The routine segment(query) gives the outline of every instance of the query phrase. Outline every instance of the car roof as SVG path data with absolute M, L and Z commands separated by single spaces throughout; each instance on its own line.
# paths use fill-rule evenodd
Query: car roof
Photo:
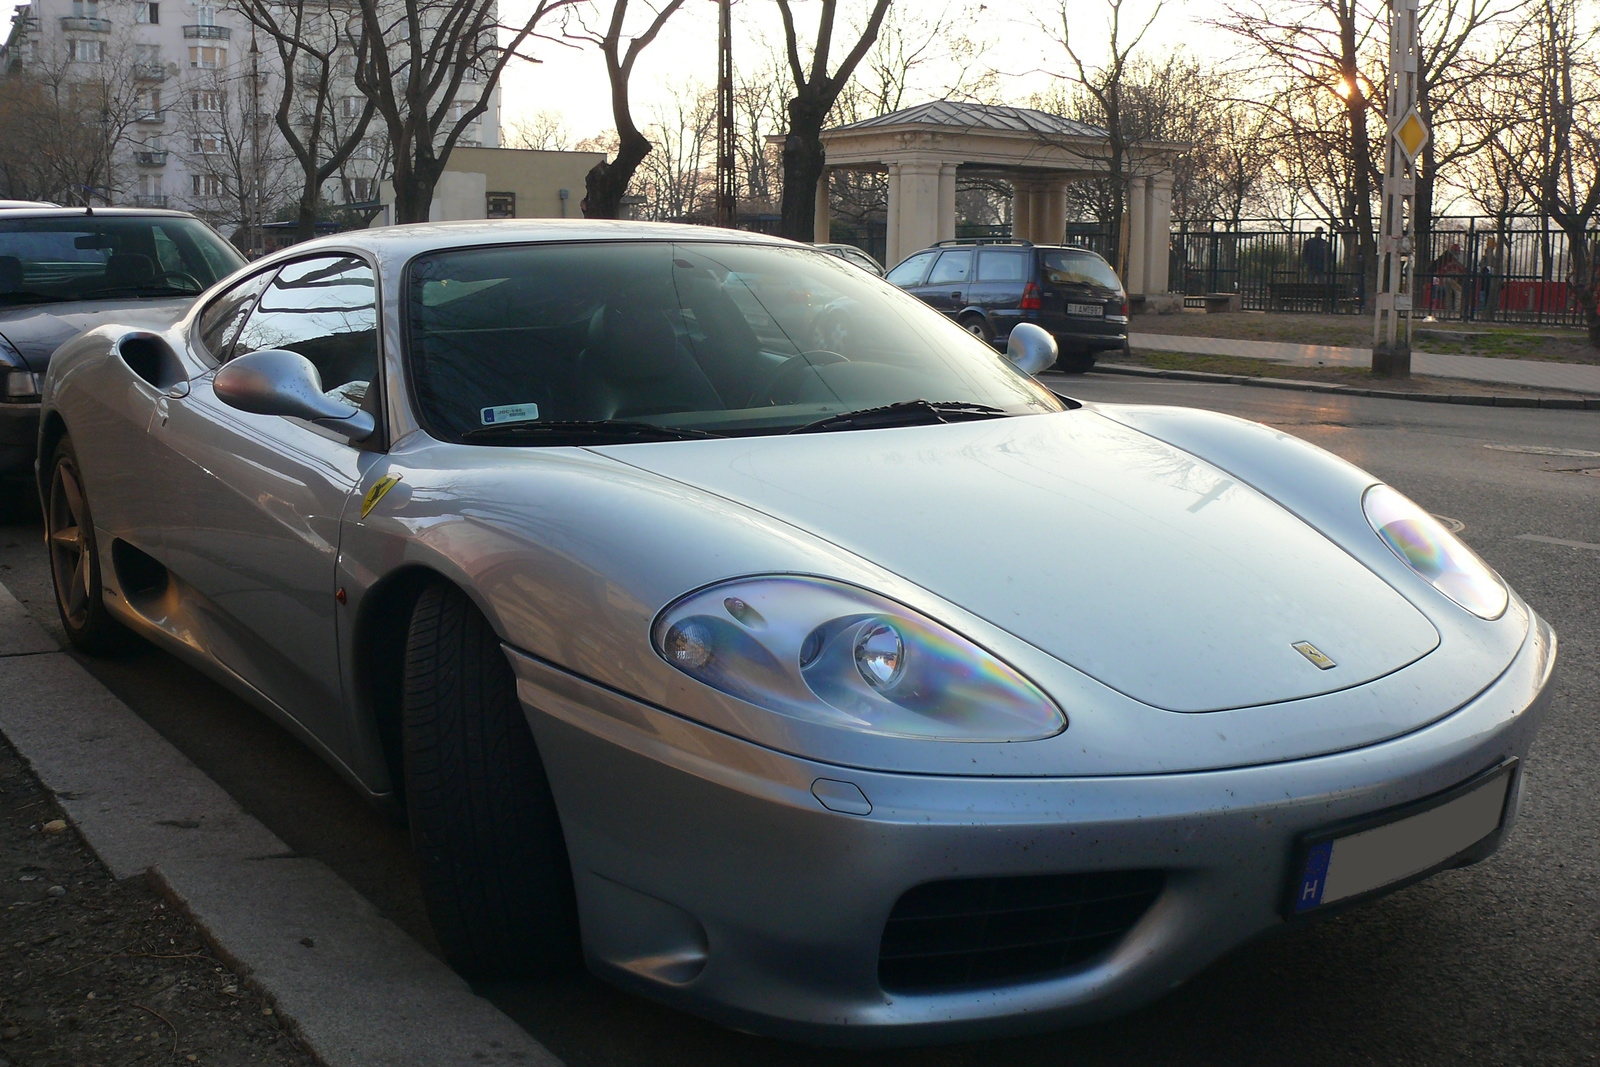
M 172 210 L 108 207 L 89 209 L 82 207 L 65 207 L 41 204 L 22 206 L 13 206 L 21 202 L 0 201 L 0 219 L 41 218 L 69 218 L 76 217 L 89 218 L 112 217 L 118 218 L 141 217 L 162 218 L 196 218 L 192 213 Z

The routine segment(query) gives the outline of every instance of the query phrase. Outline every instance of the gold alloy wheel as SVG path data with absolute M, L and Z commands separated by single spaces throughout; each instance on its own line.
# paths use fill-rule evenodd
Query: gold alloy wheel
M 93 540 L 86 524 L 87 510 L 77 469 L 70 456 L 61 456 L 53 469 L 47 517 L 47 540 L 56 595 L 64 621 L 70 629 L 82 629 L 89 620 Z

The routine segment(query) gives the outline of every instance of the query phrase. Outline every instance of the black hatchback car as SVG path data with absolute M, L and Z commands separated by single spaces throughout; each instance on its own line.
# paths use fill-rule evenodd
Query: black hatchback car
M 1003 345 L 1017 322 L 1034 322 L 1055 336 L 1062 353 L 1056 369 L 1078 374 L 1092 367 L 1097 351 L 1126 349 L 1128 334 L 1128 298 L 1113 268 L 1101 256 L 1084 248 L 1037 245 L 1022 241 L 955 240 L 943 242 L 909 256 L 887 273 L 886 279 L 953 318 L 970 332 L 993 344 Z

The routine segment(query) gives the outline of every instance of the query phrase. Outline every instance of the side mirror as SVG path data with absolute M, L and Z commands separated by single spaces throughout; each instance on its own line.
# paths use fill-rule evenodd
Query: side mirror
M 218 398 L 231 407 L 256 414 L 303 418 L 339 432 L 354 442 L 364 439 L 374 433 L 375 421 L 369 413 L 324 394 L 319 373 L 313 364 L 302 355 L 288 350 L 266 349 L 240 356 L 223 366 L 214 376 L 213 388 Z
M 1043 328 L 1033 323 L 1018 323 L 1010 330 L 1005 357 L 1026 374 L 1034 375 L 1054 365 L 1059 356 L 1058 346 L 1053 336 Z

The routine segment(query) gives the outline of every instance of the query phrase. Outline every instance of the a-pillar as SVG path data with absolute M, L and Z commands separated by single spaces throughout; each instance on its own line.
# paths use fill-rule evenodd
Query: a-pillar
M 899 163 L 890 163 L 886 165 L 887 171 L 886 226 L 886 240 L 884 264 L 886 268 L 892 268 L 904 257 L 900 254 L 898 208 L 899 195 L 900 167 Z
M 1169 287 L 1171 207 L 1173 179 L 1170 173 L 1151 177 L 1148 181 L 1146 196 L 1146 223 L 1145 294 L 1165 294 Z
M 814 244 L 826 244 L 831 242 L 831 211 L 829 195 L 830 188 L 829 171 L 825 168 L 818 178 L 815 191 L 814 218 Z
M 897 187 L 890 203 L 890 213 L 898 244 L 890 258 L 896 262 L 921 249 L 931 246 L 939 239 L 941 167 L 939 162 L 900 162 Z
M 938 192 L 938 240 L 947 240 L 954 239 L 956 235 L 956 174 L 957 164 L 953 162 L 940 162 L 939 167 Z
M 1012 214 L 1012 238 L 1018 240 L 1031 240 L 1031 232 L 1032 218 L 1030 210 L 1030 187 L 1019 181 L 1013 181 Z
M 1146 195 L 1147 179 L 1141 176 L 1128 178 L 1127 210 L 1125 215 L 1127 230 L 1125 240 L 1127 251 L 1127 267 L 1123 281 L 1126 291 L 1131 295 L 1142 295 L 1146 293 L 1147 220 L 1146 215 Z

